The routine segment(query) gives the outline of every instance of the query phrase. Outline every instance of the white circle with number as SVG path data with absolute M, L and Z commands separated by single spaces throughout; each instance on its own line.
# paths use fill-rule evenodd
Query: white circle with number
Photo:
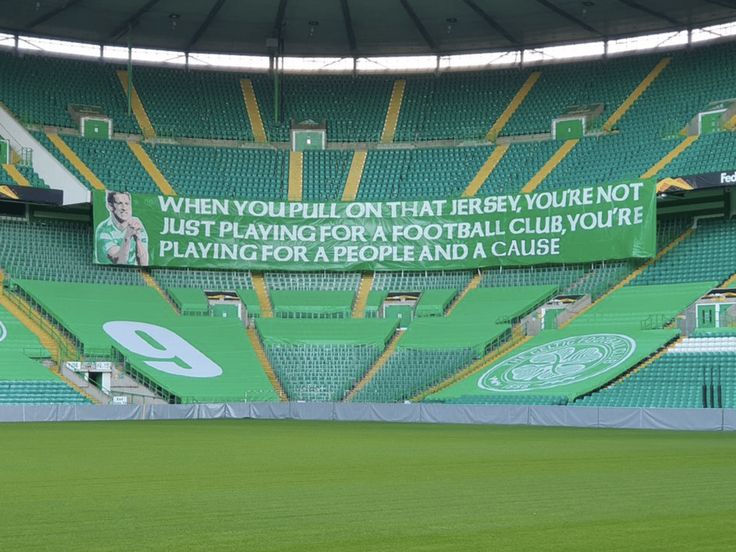
M 628 336 L 617 334 L 590 334 L 559 339 L 521 352 L 497 364 L 478 379 L 478 386 L 482 389 L 498 392 L 526 393 L 550 389 L 582 381 L 602 375 L 619 367 L 633 354 L 636 348 L 636 342 Z

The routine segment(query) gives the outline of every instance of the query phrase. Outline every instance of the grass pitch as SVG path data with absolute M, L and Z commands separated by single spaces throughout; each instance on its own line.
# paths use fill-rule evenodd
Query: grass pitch
M 12 424 L 0 425 L 0 550 L 247 550 L 251 551 L 618 550 L 734 550 L 736 541 L 736 434 L 514 427 L 273 421 L 179 421 L 159 422 Z

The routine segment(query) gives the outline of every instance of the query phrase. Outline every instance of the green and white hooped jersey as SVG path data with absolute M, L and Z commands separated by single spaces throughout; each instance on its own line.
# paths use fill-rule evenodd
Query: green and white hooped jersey
M 99 224 L 95 233 L 95 262 L 101 264 L 113 264 L 108 255 L 109 250 L 114 246 L 122 247 L 125 237 L 125 231 L 118 228 L 114 223 L 111 216 Z M 131 240 L 130 248 L 126 265 L 137 265 L 136 250 L 136 244 L 134 240 Z M 148 237 L 145 228 L 141 228 L 138 240 L 148 249 Z

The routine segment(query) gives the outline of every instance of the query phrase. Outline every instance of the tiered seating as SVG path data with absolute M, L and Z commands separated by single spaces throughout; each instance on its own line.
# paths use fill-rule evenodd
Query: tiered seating
M 0 352 L 5 354 L 10 353 L 20 353 L 31 358 L 45 358 L 49 357 L 49 353 L 42 345 L 36 335 L 26 328 L 23 324 L 4 308 L 0 305 Z
M 12 278 L 22 278 L 68 282 L 104 283 L 109 284 L 144 284 L 138 269 L 97 265 L 92 264 L 93 243 L 89 223 L 74 222 L 62 220 L 25 222 L 5 221 L 1 222 L 3 238 L 0 242 L 0 263 Z
M 109 189 L 119 191 L 127 191 L 135 193 L 160 193 L 154 182 L 133 154 L 125 141 L 111 140 L 87 139 L 70 135 L 63 135 L 63 140 L 104 184 Z M 83 184 L 88 185 L 87 181 L 48 140 L 43 133 L 37 133 L 33 135 L 45 145 L 50 152 L 56 156 L 59 161 L 72 171 Z
M 482 139 L 525 81 L 531 71 L 507 70 L 496 70 L 492 72 L 450 73 L 439 76 L 430 75 L 413 77 L 408 80 L 401 109 L 395 137 L 396 141 L 408 141 L 474 139 Z
M 374 345 L 275 345 L 267 348 L 267 354 L 277 376 L 290 400 L 321 401 L 341 401 L 347 392 L 355 385 L 381 354 L 381 348 Z
M 334 75 L 327 77 L 307 75 L 285 75 L 281 81 L 283 97 L 281 124 L 275 124 L 273 100 L 273 82 L 271 78 L 257 75 L 252 78 L 268 138 L 272 141 L 289 141 L 289 121 L 301 122 L 308 120 L 319 122 L 324 119 L 328 121 L 328 141 L 349 142 L 376 142 L 380 138 L 391 94 L 393 78 L 389 77 L 359 76 L 355 77 Z
M 186 196 L 215 197 L 229 197 L 270 200 L 285 199 L 288 186 L 288 152 L 284 150 L 230 148 L 159 144 L 143 146 L 145 150 L 179 195 Z
M 232 73 L 208 71 L 191 71 L 180 69 L 164 69 L 141 66 L 135 69 L 135 86 L 158 136 L 240 140 L 252 141 L 253 137 L 244 103 L 238 75 Z
M 581 406 L 685 408 L 700 408 L 706 406 L 720 406 L 732 409 L 736 404 L 736 338 L 732 337 L 692 338 L 680 343 L 665 355 L 613 386 L 584 397 L 574 404 Z M 718 386 L 720 386 L 720 402 L 718 395 Z
M 0 353 L 0 404 L 81 404 L 90 402 L 86 398 L 58 378 L 49 370 L 18 352 L 7 350 L 4 343 Z
M 456 296 L 459 291 L 455 289 L 434 289 L 423 291 L 416 305 L 415 313 L 416 317 L 439 317 L 443 316 L 448 306 Z
M 618 107 L 654 66 L 659 58 L 655 56 L 632 56 L 621 59 L 544 66 L 541 70 L 542 76 L 503 131 L 503 135 L 516 135 L 533 134 L 550 132 L 551 120 L 564 112 L 568 106 L 604 103 L 604 113 L 599 121 L 604 122 Z
M 28 182 L 32 187 L 41 188 L 50 188 L 41 177 L 34 171 L 32 167 L 20 165 L 13 165 L 17 170 Z M 0 168 L 0 185 L 18 185 L 15 181 L 4 168 Z
M 427 198 L 445 198 L 460 195 L 476 174 L 492 150 L 489 146 L 422 149 L 379 150 L 369 152 L 364 169 L 357 200 L 385 200 Z
M 376 272 L 373 284 L 373 290 L 401 292 L 414 292 L 432 289 L 464 289 L 472 278 L 472 273 L 468 271 L 415 271 L 411 272 Z
M 44 313 L 74 337 L 82 353 L 88 358 L 115 358 L 124 360 L 126 371 L 170 401 L 177 403 L 218 402 L 253 400 L 276 400 L 277 396 L 265 374 L 240 319 L 177 315 L 166 301 L 152 288 L 143 286 L 80 284 L 20 280 L 16 282 Z M 140 324 L 135 332 L 137 339 L 115 338 L 106 324 L 120 321 L 124 324 Z M 165 338 L 158 338 L 150 331 L 165 331 Z M 160 351 L 174 349 L 175 353 L 163 356 Z M 149 330 L 149 324 L 166 330 Z M 159 352 L 151 353 L 152 348 Z
M 613 286 L 621 281 L 635 270 L 640 263 L 636 261 L 621 261 L 619 262 L 612 262 L 602 263 L 593 267 L 589 273 L 583 278 L 565 289 L 564 292 L 570 294 L 579 294 L 581 295 L 590 294 L 592 299 L 596 300 Z
M 308 151 L 304 153 L 303 180 L 303 200 L 308 201 L 337 201 L 341 198 L 352 162 L 353 152 L 349 150 L 326 150 L 324 151 Z
M 665 170 L 666 174 L 673 176 L 681 176 L 736 169 L 736 131 L 703 135 L 682 154 L 675 159 Z
M 501 267 L 484 270 L 480 284 L 481 287 L 503 287 L 533 285 L 553 285 L 561 290 L 566 288 L 582 278 L 587 273 L 587 267 L 580 265 L 563 265 L 559 266 L 518 268 L 507 268 Z
M 538 171 L 548 160 L 559 147 L 559 143 L 550 141 L 513 143 L 499 163 L 480 189 L 476 196 L 518 194 L 522 188 Z
M 697 230 L 679 245 L 648 268 L 637 278 L 633 281 L 631 285 L 645 285 L 692 281 L 714 280 L 720 283 L 732 275 L 736 270 L 736 225 L 731 220 L 721 219 L 703 219 L 698 222 Z
M 562 396 L 524 395 L 505 396 L 491 395 L 465 395 L 461 396 L 444 399 L 429 399 L 425 402 L 431 403 L 436 402 L 448 404 L 487 405 L 566 405 L 568 401 L 567 397 Z
M 304 291 L 356 291 L 360 282 L 360 273 L 317 272 L 265 272 L 265 280 L 270 291 L 281 290 Z
M 475 355 L 473 349 L 420 349 L 398 348 L 386 363 L 367 384 L 355 395 L 355 402 L 394 402 L 408 400 L 427 388 L 439 383 L 471 362 Z
M 206 291 L 235 291 L 241 289 L 248 289 L 252 287 L 250 272 L 240 271 L 216 270 L 181 269 L 151 269 L 151 273 L 163 288 L 177 287 L 182 288 L 196 288 Z
M 0 85 L 0 98 L 22 122 L 67 127 L 76 126 L 68 110 L 69 105 L 82 105 L 99 107 L 109 117 L 113 119 L 115 132 L 141 134 L 133 117 L 128 117 L 126 97 L 112 65 L 95 61 L 87 61 L 30 55 L 19 57 L 3 52 L 0 56 L 0 72 L 3 76 Z
M 184 315 L 209 315 L 209 306 L 207 297 L 202 290 L 186 287 L 182 288 L 172 287 L 168 287 L 166 291 L 179 310 Z

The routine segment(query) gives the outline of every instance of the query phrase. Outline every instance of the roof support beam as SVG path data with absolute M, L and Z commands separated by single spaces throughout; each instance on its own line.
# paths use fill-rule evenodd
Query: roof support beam
M 708 3 L 728 8 L 735 9 L 736 9 L 736 1 L 732 0 L 704 0 Z
M 68 1 L 54 9 L 51 10 L 32 21 L 26 26 L 26 30 L 29 30 L 45 22 L 81 2 L 81 0 L 68 0 Z
M 150 0 L 114 29 L 107 37 L 106 41 L 116 40 L 122 36 L 131 28 L 135 27 L 138 23 L 141 17 L 151 9 L 160 1 L 158 0 Z
M 215 1 L 207 16 L 190 40 L 186 47 L 185 51 L 189 52 L 205 32 L 222 7 L 226 0 L 215 0 Z
M 349 8 L 348 0 L 340 0 L 343 16 L 346 33 L 347 34 L 350 51 L 351 54 L 354 54 L 357 48 L 356 41 Z
M 538 3 L 552 11 L 558 15 L 577 25 L 585 30 L 589 32 L 603 37 L 603 34 L 591 26 L 564 10 L 553 4 L 547 0 L 536 0 Z
M 431 51 L 436 53 L 437 49 L 434 41 L 411 6 L 409 5 L 408 0 L 399 0 L 402 6 L 412 21 Z
M 631 8 L 638 10 L 665 21 L 677 27 L 686 28 L 685 24 L 671 17 L 666 14 L 645 6 L 634 0 L 618 0 L 623 4 Z
M 464 0 L 464 3 L 467 5 L 493 29 L 501 35 L 512 44 L 516 46 L 522 46 L 517 39 L 516 39 L 502 26 L 484 10 L 476 4 L 474 0 Z
M 282 34 L 287 0 L 280 0 L 273 29 L 272 37 L 280 39 L 282 38 Z

